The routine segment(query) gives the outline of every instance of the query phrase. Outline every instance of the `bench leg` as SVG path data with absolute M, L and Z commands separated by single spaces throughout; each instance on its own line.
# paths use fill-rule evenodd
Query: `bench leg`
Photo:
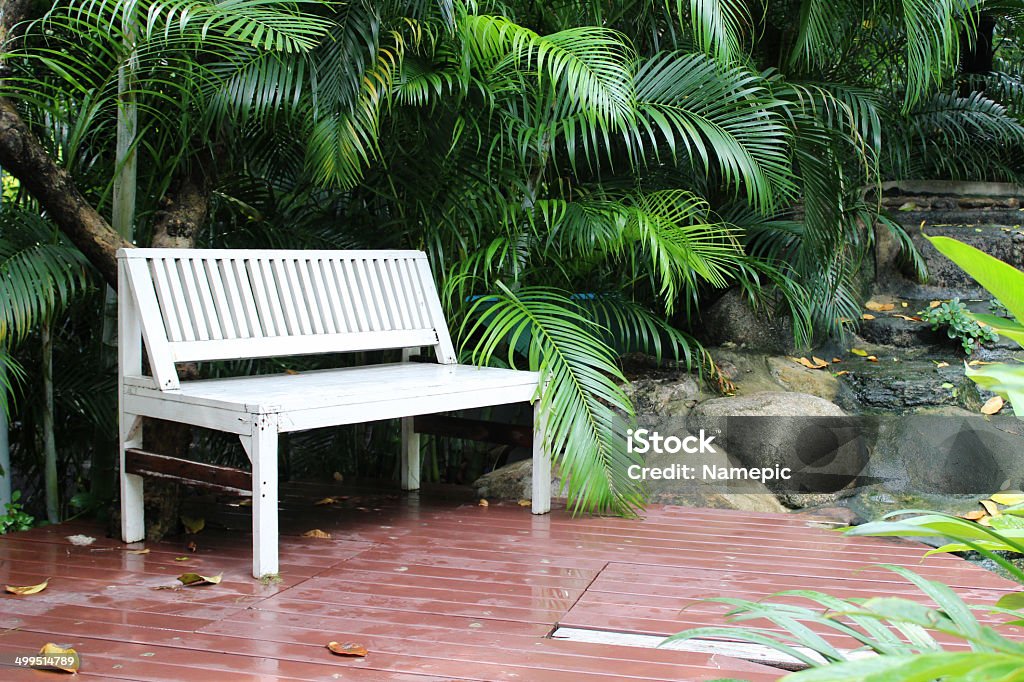
M 420 489 L 420 473 L 421 469 L 420 446 L 420 435 L 414 431 L 414 417 L 403 417 L 401 421 L 401 438 L 402 442 L 401 463 L 401 484 L 403 490 L 411 491 Z
M 142 418 L 135 415 L 122 413 L 119 428 L 120 472 L 120 503 L 122 540 L 127 543 L 145 540 L 145 527 L 142 477 L 125 471 L 125 451 L 129 448 L 142 448 Z
M 551 508 L 551 457 L 545 446 L 545 436 L 546 416 L 541 410 L 541 402 L 538 398 L 534 404 L 533 459 L 532 480 L 532 514 L 544 514 L 549 512 Z
M 253 577 L 258 578 L 279 573 L 278 522 L 278 434 L 275 420 L 264 415 L 255 415 L 251 435 L 240 437 L 251 461 L 253 493 L 252 511 L 253 515 Z

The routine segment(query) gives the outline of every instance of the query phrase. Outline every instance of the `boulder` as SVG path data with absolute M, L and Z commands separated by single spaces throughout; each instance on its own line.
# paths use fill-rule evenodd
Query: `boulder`
M 710 345 L 720 345 L 726 343 L 732 343 L 745 348 L 785 354 L 793 352 L 795 346 L 792 327 L 788 317 L 776 314 L 771 311 L 754 311 L 738 289 L 728 291 L 717 301 L 702 313 L 701 326 L 697 333 L 700 338 Z
M 703 432 L 715 435 L 717 444 L 723 447 L 747 468 L 766 470 L 790 469 L 790 480 L 769 480 L 766 485 L 785 505 L 800 508 L 811 505 L 831 504 L 850 493 L 867 460 L 867 447 L 859 422 L 833 403 L 817 396 L 801 393 L 764 392 L 743 396 L 714 399 L 699 404 L 688 414 L 687 427 L 691 433 Z
M 886 489 L 899 493 L 957 496 L 970 495 L 987 495 L 1005 488 L 1020 489 L 1024 484 L 1024 460 L 1019 456 L 1024 449 L 1024 421 L 1007 416 L 986 417 L 957 407 L 946 407 L 922 409 L 898 418 L 879 417 L 878 436 L 865 472 L 868 476 L 879 480 Z
M 484 475 L 474 481 L 473 486 L 480 498 L 491 500 L 526 500 L 532 498 L 532 458 L 527 458 L 506 465 Z M 562 487 L 557 465 L 552 466 L 552 479 L 551 488 L 553 496 L 557 496 Z
M 768 357 L 766 361 L 770 375 L 785 388 L 793 392 L 813 395 L 828 401 L 835 401 L 839 391 L 839 382 L 828 369 L 810 369 L 796 363 L 789 357 Z

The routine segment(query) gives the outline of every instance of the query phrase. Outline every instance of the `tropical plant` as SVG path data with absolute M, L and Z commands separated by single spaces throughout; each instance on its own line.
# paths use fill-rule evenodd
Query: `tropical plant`
M 22 531 L 27 530 L 32 527 L 35 521 L 34 517 L 24 511 L 23 505 L 19 503 L 21 496 L 21 490 L 15 490 L 11 496 L 11 501 L 4 504 L 4 513 L 0 515 L 0 535 L 15 531 Z
M 948 338 L 959 340 L 965 353 L 969 354 L 982 344 L 997 341 L 999 336 L 989 326 L 983 326 L 969 316 L 967 306 L 961 302 L 958 297 L 918 312 L 922 321 L 931 324 L 933 332 L 945 326 Z

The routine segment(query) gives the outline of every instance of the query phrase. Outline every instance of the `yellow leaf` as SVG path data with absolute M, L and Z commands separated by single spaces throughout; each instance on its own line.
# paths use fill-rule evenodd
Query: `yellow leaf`
M 837 357 L 833 357 L 832 362 L 835 363 L 841 363 L 842 361 L 842 359 Z
M 1001 516 L 1002 514 L 998 506 L 994 501 L 990 500 L 981 500 L 980 503 L 984 508 L 987 513 L 991 516 Z
M 855 355 L 862 357 L 865 357 L 869 354 L 867 352 L 861 349 L 853 348 L 854 349 L 850 349 L 850 352 Z
M 284 373 L 287 375 L 296 375 L 301 374 L 297 371 L 292 369 L 285 369 Z
M 827 366 L 830 363 L 816 356 L 812 356 L 812 361 L 816 366 L 823 367 Z
M 30 595 L 38 593 L 46 589 L 47 589 L 49 578 L 41 583 L 35 585 L 25 586 L 17 586 L 5 585 L 5 591 L 12 594 L 19 595 Z
M 866 303 L 864 307 L 868 310 L 875 312 L 883 312 L 892 310 L 895 308 L 895 304 L 891 303 L 883 303 L 871 300 Z
M 991 517 L 989 516 L 984 516 L 984 517 L 978 520 L 977 522 L 981 525 L 988 527 L 991 527 Z
M 851 373 L 847 370 L 843 370 L 841 371 L 837 372 L 833 375 L 837 377 L 838 377 L 850 374 Z
M 132 550 L 127 551 L 127 554 L 136 555 L 144 555 L 150 553 L 151 550 L 149 548 L 140 549 Z
M 185 516 L 181 516 L 180 519 L 187 533 L 192 534 L 196 534 L 203 530 L 205 526 L 205 518 L 194 518 Z
M 480 499 L 478 503 L 478 506 L 484 507 L 488 507 L 490 505 L 489 504 L 488 500 L 484 499 Z
M 941 305 L 941 301 L 935 300 L 929 302 L 929 308 L 935 308 L 940 306 Z
M 878 359 L 875 355 L 870 355 L 865 358 L 867 361 L 874 362 L 878 363 Z
M 936 369 L 941 368 L 948 367 L 950 363 L 942 361 L 944 362 L 940 362 L 936 363 Z
M 72 648 L 64 648 L 52 643 L 46 643 L 40 650 L 40 655 L 48 657 L 49 659 L 47 667 L 74 674 L 78 671 L 80 664 L 80 659 L 76 650 Z
M 901 302 L 901 306 L 902 308 L 906 308 L 910 305 L 906 302 Z
M 366 657 L 369 651 L 363 646 L 357 643 L 350 642 L 340 643 L 334 641 L 327 643 L 327 648 L 333 653 L 340 656 L 355 657 Z
M 314 506 L 320 506 L 334 504 L 339 500 L 335 497 L 326 497 L 319 500 L 314 503 Z
M 987 415 L 994 415 L 1000 412 L 1004 405 L 1004 399 L 1000 396 L 994 396 L 985 403 L 981 408 L 981 413 Z
M 861 317 L 862 320 L 874 320 L 876 319 L 874 315 L 868 314 L 862 314 Z
M 521 499 L 518 501 L 518 505 L 522 507 L 528 507 L 532 506 L 532 501 L 530 500 L 525 499 Z
M 964 514 L 962 517 L 968 520 L 978 521 L 988 515 L 985 510 L 973 510 Z
M 313 529 L 302 533 L 303 537 L 317 538 L 322 539 L 328 539 L 332 536 L 330 534 L 322 530 L 318 529 Z
M 809 361 L 806 357 L 801 357 L 799 358 L 790 358 L 795 362 L 809 369 L 822 369 L 828 365 L 828 363 L 816 357 Z
M 191 560 L 190 559 L 190 557 L 186 556 L 181 556 L 179 557 L 175 557 L 174 560 L 179 562 L 183 562 Z
M 1009 506 L 1016 505 L 1024 503 L 1024 492 L 1016 491 L 1003 491 L 998 493 L 991 495 L 991 499 L 997 503 Z
M 213 576 L 203 576 L 196 573 L 186 573 L 181 575 L 177 578 L 183 585 L 188 586 L 213 585 L 221 583 L 223 573 Z
M 252 499 L 250 498 L 246 498 L 242 500 L 238 503 L 241 507 L 252 506 Z

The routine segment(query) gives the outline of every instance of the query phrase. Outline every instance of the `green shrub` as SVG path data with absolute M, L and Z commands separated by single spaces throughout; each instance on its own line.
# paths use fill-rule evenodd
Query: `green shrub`
M 949 338 L 959 340 L 964 350 L 968 354 L 972 352 L 980 345 L 998 340 L 998 336 L 990 327 L 980 324 L 970 316 L 968 309 L 957 297 L 935 307 L 919 311 L 922 320 L 931 324 L 933 331 L 945 327 Z
M 5 504 L 6 513 L 0 516 L 0 534 L 5 534 L 11 531 L 21 531 L 30 529 L 35 521 L 34 517 L 25 512 L 19 501 L 21 497 L 21 491 L 13 491 L 11 502 Z

